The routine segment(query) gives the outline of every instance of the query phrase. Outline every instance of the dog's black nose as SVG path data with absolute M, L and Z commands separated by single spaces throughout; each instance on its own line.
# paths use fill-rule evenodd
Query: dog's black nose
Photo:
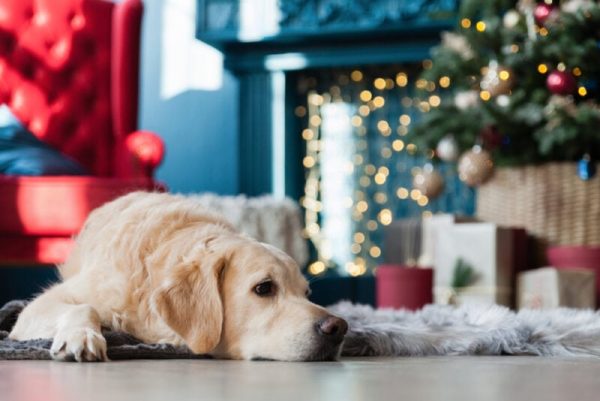
M 348 329 L 348 325 L 346 321 L 340 318 L 333 316 L 327 316 L 317 322 L 316 328 L 318 333 L 326 337 L 327 338 L 337 342 L 342 340 Z

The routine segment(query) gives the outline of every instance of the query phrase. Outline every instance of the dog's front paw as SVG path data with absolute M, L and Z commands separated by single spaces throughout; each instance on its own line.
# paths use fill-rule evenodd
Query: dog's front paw
M 95 330 L 90 328 L 78 328 L 76 329 L 64 329 L 58 332 L 54 338 L 50 352 L 53 359 L 58 360 L 74 360 L 79 362 L 88 361 L 108 361 L 107 352 L 107 346 L 106 341 L 102 334 Z

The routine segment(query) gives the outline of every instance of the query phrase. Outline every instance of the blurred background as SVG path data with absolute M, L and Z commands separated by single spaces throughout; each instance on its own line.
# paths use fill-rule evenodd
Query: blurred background
M 104 1 L 71 0 L 61 5 L 28 1 L 3 6 L 25 19 L 9 22 L 0 18 L 0 77 L 8 114 L 6 127 L 19 127 L 88 170 L 64 181 L 54 182 L 74 171 L 0 171 L 0 204 L 6 209 L 5 225 L 0 224 L 0 301 L 26 297 L 57 278 L 52 265 L 66 258 L 74 235 L 90 209 L 131 189 L 156 189 L 196 195 L 210 207 L 226 212 L 236 210 L 238 227 L 283 248 L 295 257 L 312 283 L 314 300 L 325 305 L 344 299 L 387 307 L 418 308 L 428 303 L 489 302 L 515 307 L 595 307 L 600 253 L 600 185 L 595 171 L 600 149 L 598 90 L 600 67 L 600 6 L 595 1 L 349 0 L 126 0 L 96 6 Z M 97 61 L 84 82 L 110 82 L 105 94 L 98 88 L 91 104 L 105 96 L 109 112 L 69 109 L 48 88 L 66 87 L 82 105 L 94 90 L 69 79 L 82 68 L 77 45 Z M 66 109 L 77 128 L 80 115 L 97 123 L 103 115 L 110 127 L 99 133 L 78 128 L 66 136 L 67 123 L 53 124 Z M 105 135 L 110 130 L 110 139 L 75 147 L 77 138 Z M 79 38 L 106 41 L 95 47 Z M 42 100 L 30 103 L 18 100 L 20 95 Z M 41 183 L 30 176 L 51 177 Z

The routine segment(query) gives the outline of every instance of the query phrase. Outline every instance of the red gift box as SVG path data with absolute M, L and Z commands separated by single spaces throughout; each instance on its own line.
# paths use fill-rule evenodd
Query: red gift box
M 600 247 L 572 246 L 556 246 L 548 248 L 547 253 L 547 258 L 550 265 L 559 269 L 578 268 L 585 268 L 594 270 L 596 273 L 597 305 L 600 306 Z
M 376 294 L 377 306 L 381 308 L 388 308 L 417 310 L 428 304 L 433 303 L 433 269 L 429 268 L 411 268 L 398 265 L 382 265 L 377 268 L 376 275 Z

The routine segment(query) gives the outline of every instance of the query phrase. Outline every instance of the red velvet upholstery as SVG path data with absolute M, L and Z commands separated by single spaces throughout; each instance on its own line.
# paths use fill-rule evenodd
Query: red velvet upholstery
M 78 161 L 90 171 L 94 177 L 0 177 L 0 261 L 14 261 L 52 263 L 61 261 L 66 255 L 65 238 L 75 234 L 91 209 L 123 193 L 136 189 L 151 189 L 157 187 L 152 178 L 153 172 L 162 159 L 164 148 L 160 137 L 146 131 L 137 131 L 139 51 L 142 4 L 140 0 L 123 0 L 116 4 L 102 0 L 0 0 L 0 103 L 7 103 L 13 112 L 37 137 Z M 63 251 L 44 252 L 44 245 L 54 241 Z

